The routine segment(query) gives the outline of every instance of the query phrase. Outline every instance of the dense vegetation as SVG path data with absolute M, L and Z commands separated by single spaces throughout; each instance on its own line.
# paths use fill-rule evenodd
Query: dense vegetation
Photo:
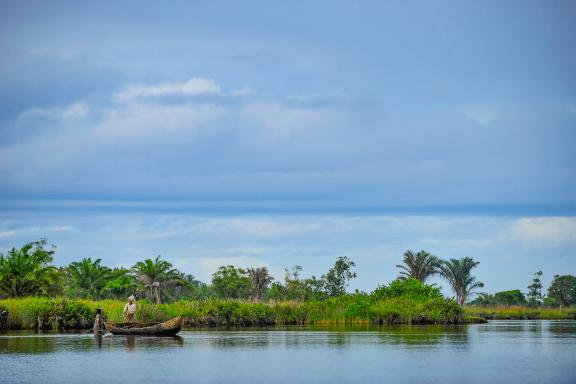
M 321 301 L 314 300 L 302 302 L 288 301 L 262 303 L 231 299 L 183 300 L 167 304 L 153 304 L 146 300 L 140 301 L 136 319 L 140 321 L 158 321 L 167 319 L 181 314 L 185 316 L 185 323 L 190 326 L 231 326 L 264 325 L 327 324 L 395 324 L 400 323 L 437 324 L 458 323 L 464 320 L 462 308 L 453 300 L 444 298 L 437 287 L 432 287 L 415 279 L 395 280 L 390 285 L 378 287 L 372 294 L 360 293 L 331 297 Z M 0 311 L 7 310 L 10 314 L 7 325 L 10 329 L 69 329 L 90 327 L 95 307 L 101 307 L 106 318 L 113 321 L 121 321 L 124 302 L 117 300 L 106 300 L 100 301 L 38 297 L 7 299 L 0 302 Z
M 339 257 L 325 275 L 303 278 L 301 265 L 285 270 L 284 281 L 275 281 L 265 267 L 243 269 L 230 265 L 221 267 L 214 273 L 210 284 L 201 283 L 193 276 L 179 271 L 159 256 L 139 262 L 130 268 L 110 268 L 103 265 L 100 259 L 85 258 L 60 268 L 52 265 L 55 248 L 40 240 L 9 251 L 6 255 L 0 254 L 0 299 L 0 327 L 53 329 L 86 327 L 90 325 L 96 306 L 102 307 L 106 317 L 114 321 L 122 320 L 123 299 L 133 293 L 139 300 L 138 319 L 142 321 L 161 320 L 184 313 L 187 325 L 251 325 L 341 323 L 456 323 L 466 320 L 462 308 L 476 288 L 484 287 L 471 273 L 479 263 L 470 258 L 443 260 L 425 251 L 405 251 L 399 278 L 370 292 L 347 293 L 348 282 L 356 277 L 355 263 L 347 257 Z M 567 307 L 576 304 L 576 278 L 572 276 L 556 276 L 546 296 L 542 294 L 541 273 L 537 271 L 526 295 L 519 290 L 505 291 L 490 295 L 481 293 L 466 313 L 470 316 L 513 318 L 545 317 L 559 318 L 574 315 L 569 311 L 524 310 L 515 306 L 554 306 Z M 428 278 L 438 273 L 451 285 L 455 299 L 445 299 L 437 286 L 425 284 Z M 510 307 L 505 311 L 494 306 Z

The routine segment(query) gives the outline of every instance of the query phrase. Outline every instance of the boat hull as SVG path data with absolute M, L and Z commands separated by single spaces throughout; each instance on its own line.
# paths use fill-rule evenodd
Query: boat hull
M 177 317 L 165 322 L 153 325 L 140 327 L 128 327 L 116 325 L 112 323 L 106 323 L 106 330 L 115 335 L 156 336 L 175 336 L 181 329 L 183 321 L 182 315 Z

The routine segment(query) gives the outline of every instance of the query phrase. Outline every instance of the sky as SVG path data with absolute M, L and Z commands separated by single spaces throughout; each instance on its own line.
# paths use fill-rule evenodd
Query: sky
M 576 120 L 576 4 L 572 1 L 317 1 L 313 2 L 227 1 L 85 1 L 3 1 L 0 9 L 0 252 L 42 237 L 59 246 L 54 260 L 59 266 L 84 257 L 100 258 L 109 266 L 130 266 L 137 260 L 158 255 L 206 282 L 219 265 L 268 266 L 277 279 L 282 279 L 284 268 L 302 264 L 305 275 L 325 273 L 337 256 L 345 255 L 356 261 L 358 276 L 349 288 L 369 290 L 396 277 L 403 251 L 424 249 L 443 258 L 472 257 L 481 262 L 475 273 L 487 292 L 525 288 L 535 271 L 542 270 L 547 284 L 554 274 L 576 274 Z

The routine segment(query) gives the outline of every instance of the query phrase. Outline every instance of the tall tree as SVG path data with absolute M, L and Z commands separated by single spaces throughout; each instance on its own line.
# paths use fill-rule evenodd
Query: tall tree
M 425 282 L 427 278 L 439 272 L 441 262 L 437 257 L 423 250 L 416 253 L 408 249 L 403 256 L 403 264 L 395 266 L 403 270 L 400 273 L 403 278 L 414 278 L 419 280 Z
M 38 241 L 28 243 L 19 249 L 13 248 L 4 256 L 0 252 L 0 290 L 12 297 L 19 297 L 27 295 L 33 295 L 46 294 L 50 287 L 52 278 L 57 274 L 56 268 L 49 265 L 53 260 L 54 246 L 50 249 L 46 249 L 47 245 L 46 240 L 42 239 Z
M 264 293 L 269 286 L 273 279 L 270 275 L 266 267 L 262 267 L 260 268 L 248 268 L 247 273 L 251 279 L 252 286 L 251 293 L 251 301 L 260 301 L 264 294 Z
M 461 259 L 451 259 L 447 261 L 443 261 L 440 265 L 440 273 L 450 284 L 456 295 L 456 300 L 460 305 L 464 305 L 468 298 L 475 288 L 479 288 L 485 285 L 481 282 L 477 281 L 475 277 L 471 273 L 474 268 L 479 265 L 479 262 L 469 257 L 466 257 Z
M 103 287 L 102 292 L 109 298 L 117 298 L 115 299 L 126 298 L 132 292 L 136 289 L 134 277 L 130 274 L 130 270 L 123 268 L 116 268 L 111 270 L 105 286 Z
M 142 284 L 146 290 L 148 299 L 150 300 L 154 299 L 158 305 L 162 302 L 161 296 L 161 292 L 164 287 L 171 282 L 178 279 L 178 273 L 168 261 L 162 260 L 159 254 L 154 260 L 148 259 L 137 263 L 133 266 L 132 270 L 135 275 L 137 280 Z
M 212 276 L 212 285 L 215 292 L 219 297 L 226 298 L 247 298 L 250 296 L 251 286 L 251 279 L 247 276 L 247 272 L 243 269 L 230 265 L 226 266 L 221 266 Z
M 561 306 L 568 306 L 576 304 L 576 276 L 568 275 L 555 275 L 553 280 L 548 290 L 548 296 L 556 301 Z
M 68 267 L 68 272 L 70 284 L 71 285 L 70 290 L 73 295 L 98 300 L 100 297 L 101 291 L 106 285 L 108 278 L 110 275 L 110 269 L 101 265 L 101 259 L 92 260 L 91 258 L 85 258 L 78 262 L 72 262 Z
M 350 280 L 357 277 L 356 272 L 352 272 L 352 269 L 356 264 L 346 256 L 338 257 L 333 267 L 329 270 L 327 274 L 322 276 L 322 278 L 325 282 L 325 290 L 327 295 L 332 297 L 344 295 L 346 293 L 346 289 Z
M 533 307 L 540 306 L 542 302 L 543 298 L 542 291 L 543 285 L 542 287 L 541 278 L 544 272 L 539 271 L 534 273 L 534 277 L 531 283 L 528 287 L 528 295 L 527 293 L 528 301 L 528 305 Z
M 526 299 L 523 293 L 519 290 L 509 290 L 507 291 L 502 291 L 494 293 L 494 298 L 495 304 L 507 306 L 516 305 L 526 305 Z

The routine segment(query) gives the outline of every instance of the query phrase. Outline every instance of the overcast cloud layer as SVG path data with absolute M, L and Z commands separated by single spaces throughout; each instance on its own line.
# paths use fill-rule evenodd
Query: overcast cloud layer
M 576 194 L 576 52 L 574 48 L 576 7 L 573 1 L 490 1 L 472 4 L 458 1 L 265 3 L 261 2 L 131 2 L 3 1 L 0 6 L 0 225 L 1 250 L 41 236 L 60 241 L 59 263 L 86 256 L 101 257 L 111 264 L 129 264 L 137 258 L 161 253 L 188 272 L 207 278 L 210 269 L 231 258 L 240 264 L 261 263 L 277 271 L 297 263 L 319 274 L 340 253 L 360 260 L 359 288 L 395 276 L 391 269 L 406 248 L 425 248 L 447 257 L 473 256 L 482 261 L 481 279 L 503 289 L 508 276 L 499 269 L 507 263 L 524 265 L 515 287 L 537 269 L 574 273 Z M 151 231 L 161 234 L 176 232 L 174 239 L 143 235 Z M 283 235 L 265 237 L 279 226 Z M 174 247 L 173 240 L 191 245 L 185 248 Z M 253 248 L 260 250 L 255 255 L 241 251 Z M 285 227 L 296 228 L 286 239 Z M 242 235 L 244 225 L 253 232 Z

